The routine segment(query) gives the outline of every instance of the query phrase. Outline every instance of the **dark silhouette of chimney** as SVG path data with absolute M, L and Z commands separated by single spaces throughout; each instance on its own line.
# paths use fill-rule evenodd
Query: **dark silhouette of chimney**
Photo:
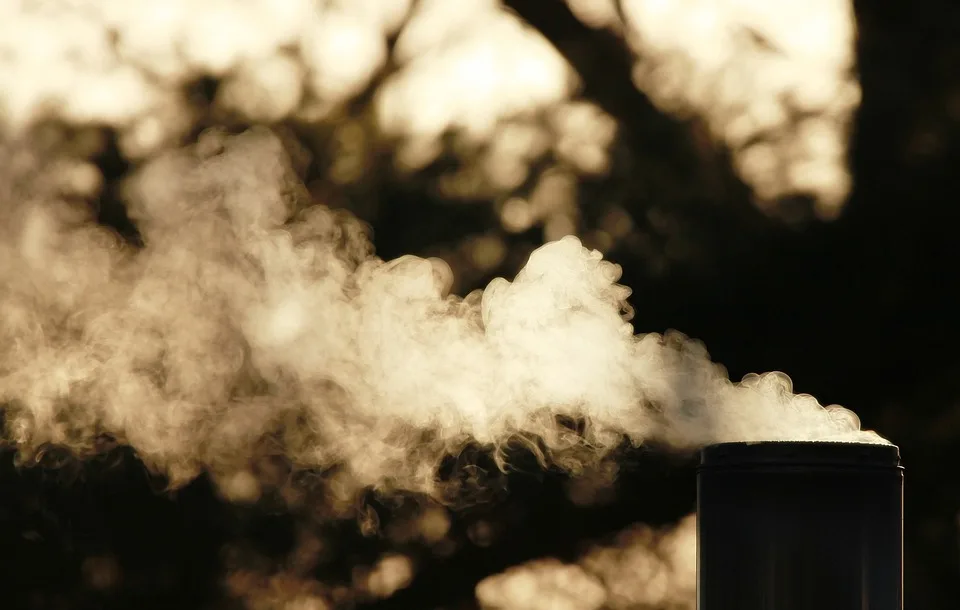
M 742 442 L 713 445 L 702 450 L 698 481 L 698 610 L 902 610 L 903 471 L 897 446 L 831 442 Z

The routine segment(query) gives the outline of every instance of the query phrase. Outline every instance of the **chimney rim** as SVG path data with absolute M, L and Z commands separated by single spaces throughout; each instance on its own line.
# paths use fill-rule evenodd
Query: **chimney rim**
M 892 444 L 834 441 L 743 441 L 718 443 L 706 446 L 700 452 L 700 468 L 727 468 L 768 466 L 779 467 L 799 466 L 901 468 L 899 447 Z

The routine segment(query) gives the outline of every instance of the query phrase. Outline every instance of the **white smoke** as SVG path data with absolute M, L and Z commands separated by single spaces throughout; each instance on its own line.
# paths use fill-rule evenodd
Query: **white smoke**
M 441 260 L 406 257 L 386 262 L 375 257 L 365 229 L 357 220 L 313 201 L 292 168 L 288 144 L 261 128 L 230 139 L 211 131 L 194 147 L 172 151 L 199 120 L 186 86 L 205 76 L 220 80 L 212 111 L 254 124 L 285 121 L 323 125 L 385 70 L 387 36 L 398 35 L 395 70 L 379 89 L 371 113 L 393 143 L 399 168 L 418 168 L 437 157 L 440 135 L 452 127 L 479 141 L 492 140 L 484 175 L 506 192 L 526 180 L 532 159 L 551 146 L 544 127 L 503 121 L 545 111 L 558 135 L 554 154 L 580 173 L 603 175 L 616 123 L 590 104 L 568 102 L 576 80 L 555 49 L 492 0 L 461 2 L 390 0 L 45 1 L 0 2 L 0 128 L 10 146 L 0 146 L 0 443 L 30 458 L 57 444 L 84 456 L 100 449 L 103 435 L 117 439 L 178 485 L 207 470 L 227 499 L 251 502 L 284 476 L 257 463 L 261 456 L 280 456 L 301 468 L 338 467 L 328 477 L 318 519 L 344 516 L 365 487 L 441 494 L 436 467 L 474 442 L 496 452 L 520 438 L 544 460 L 576 472 L 598 463 L 625 440 L 691 449 L 717 440 L 824 439 L 884 442 L 842 407 L 823 408 L 810 396 L 795 395 L 785 374 L 773 373 L 732 383 L 699 343 L 679 335 L 638 335 L 629 322 L 628 288 L 617 284 L 621 269 L 569 237 L 538 249 L 512 281 L 501 279 L 463 298 L 450 295 L 451 269 Z M 658 558 L 675 547 L 638 529 L 613 548 L 599 549 L 572 567 L 546 561 L 521 576 L 520 595 L 558 607 L 576 590 L 575 608 L 689 601 L 690 562 L 675 561 L 665 586 Z M 320 586 L 305 566 L 264 577 L 256 570 L 233 570 L 227 589 L 257 608 L 329 608 L 351 599 L 384 597 L 409 584 L 416 567 L 404 554 L 389 553 L 354 574 L 353 588 Z M 95 200 L 104 180 L 89 158 L 98 147 L 94 129 L 69 142 L 46 143 L 30 129 L 47 118 L 113 128 L 128 162 L 152 158 L 128 180 L 122 196 L 145 245 L 135 248 L 98 223 L 84 201 Z M 801 82 L 768 79 L 762 96 L 753 85 L 735 89 L 717 105 L 692 77 L 680 93 L 640 73 L 637 81 L 665 106 L 675 97 L 707 116 L 716 134 L 735 146 L 762 128 L 782 127 L 770 96 L 812 88 Z M 800 133 L 820 147 L 821 172 L 800 164 L 786 182 L 766 183 L 770 149 L 739 155 L 743 175 L 766 197 L 813 182 L 833 207 L 846 190 L 834 123 Z M 503 205 L 504 226 L 518 232 L 543 219 L 548 237 L 571 231 L 565 216 L 575 204 L 563 188 L 573 175 L 547 173 L 529 204 L 515 197 Z M 839 92 L 818 107 L 841 125 L 855 102 L 854 87 L 843 76 L 849 49 L 845 13 L 833 11 L 835 55 L 808 63 Z M 661 48 L 638 46 L 645 56 L 675 57 L 689 36 L 663 26 L 654 2 L 625 3 L 645 36 L 651 26 L 665 35 Z M 387 532 L 393 541 L 416 539 L 439 549 L 449 542 L 447 513 L 432 511 L 411 532 Z M 477 595 L 490 607 L 526 607 L 499 584 L 485 584 Z M 102 558 L 89 564 L 104 589 L 116 580 L 116 566 Z M 802 48 L 787 60 L 761 59 L 778 76 L 805 56 Z M 759 100 L 736 121 L 727 115 L 743 99 Z M 719 67 L 694 63 L 694 74 L 712 81 Z M 586 485 L 570 493 L 581 504 L 599 492 Z M 690 550 L 690 528 L 683 527 L 675 548 Z M 376 514 L 363 514 L 364 531 L 377 528 Z M 321 543 L 300 550 L 309 564 Z M 291 505 L 304 496 L 284 488 Z M 645 295 L 633 295 L 632 306 L 642 309 Z M 648 574 L 642 590 L 627 585 Z
M 792 394 L 788 377 L 778 373 L 731 383 L 698 343 L 679 336 L 637 335 L 626 320 L 628 289 L 616 283 L 621 269 L 569 237 L 538 249 L 512 282 L 501 278 L 463 299 L 447 294 L 451 271 L 442 261 L 409 256 L 388 262 L 376 258 L 359 222 L 309 201 L 279 138 L 259 128 L 229 139 L 213 132 L 195 148 L 169 153 L 144 167 L 127 185 L 131 213 L 146 246 L 136 251 L 62 201 L 10 201 L 4 207 L 0 312 L 0 401 L 5 404 L 7 439 L 25 450 L 51 443 L 87 452 L 101 433 L 130 444 L 149 462 L 180 482 L 204 469 L 226 476 L 241 472 L 264 439 L 299 465 L 322 467 L 343 463 L 361 486 L 392 485 L 430 492 L 440 460 L 472 441 L 495 448 L 517 437 L 540 440 L 547 454 L 579 450 L 599 458 L 626 438 L 637 445 L 651 439 L 686 448 L 724 440 L 783 439 L 881 440 L 875 434 L 860 431 L 857 417 L 841 407 L 822 408 L 813 397 Z M 580 435 L 558 422 L 561 417 L 586 423 Z

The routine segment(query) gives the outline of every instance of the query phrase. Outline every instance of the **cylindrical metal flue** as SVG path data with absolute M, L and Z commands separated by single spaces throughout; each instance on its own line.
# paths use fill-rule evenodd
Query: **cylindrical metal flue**
M 897 446 L 826 442 L 761 442 L 753 443 L 723 443 L 703 449 L 698 479 L 698 610 L 902 610 L 902 557 L 903 473 Z

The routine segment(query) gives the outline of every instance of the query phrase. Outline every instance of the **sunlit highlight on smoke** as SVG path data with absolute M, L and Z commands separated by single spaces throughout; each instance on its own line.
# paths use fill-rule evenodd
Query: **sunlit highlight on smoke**
M 813 397 L 793 395 L 786 375 L 765 375 L 732 385 L 699 344 L 678 336 L 636 335 L 627 320 L 629 289 L 616 283 L 621 269 L 569 237 L 538 249 L 512 282 L 501 278 L 463 299 L 448 295 L 449 269 L 442 261 L 405 257 L 388 262 L 375 258 L 359 223 L 312 203 L 290 169 L 281 142 L 266 131 L 255 130 L 220 143 L 223 152 L 203 158 L 200 151 L 219 149 L 208 142 L 194 149 L 169 154 L 146 166 L 127 186 L 131 213 L 147 245 L 134 251 L 64 201 L 9 202 L 3 226 L 0 379 L 8 439 L 27 452 L 50 442 L 87 452 L 101 433 L 131 444 L 144 459 L 180 482 L 205 469 L 228 475 L 243 469 L 263 439 L 270 436 L 294 462 L 310 466 L 346 465 L 360 485 L 395 486 L 431 492 L 438 462 L 471 439 L 494 449 L 515 438 L 539 439 L 546 456 L 572 451 L 599 458 L 625 438 L 637 444 L 655 438 L 684 448 L 721 440 L 769 438 L 876 440 L 848 410 L 822 408 Z M 557 422 L 559 416 L 586 423 L 581 434 Z M 252 487 L 234 478 L 237 490 Z

